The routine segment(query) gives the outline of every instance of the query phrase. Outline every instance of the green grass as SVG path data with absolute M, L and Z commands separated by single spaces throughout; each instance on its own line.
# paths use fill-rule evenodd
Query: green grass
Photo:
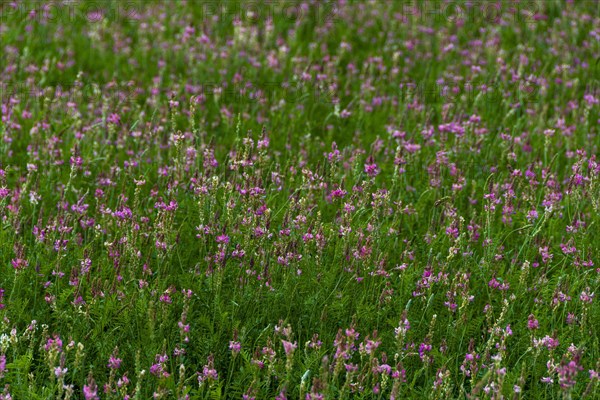
M 295 2 L 228 2 L 220 15 L 214 2 L 119 2 L 54 4 L 50 17 L 43 19 L 43 2 L 0 2 L 2 119 L 0 127 L 0 300 L 0 356 L 1 399 L 85 399 L 102 398 L 273 398 L 283 392 L 289 398 L 509 398 L 522 399 L 595 398 L 600 344 L 596 327 L 600 314 L 594 294 L 599 290 L 596 228 L 599 222 L 598 111 L 599 7 L 596 2 L 500 2 L 499 20 L 462 2 L 386 2 L 310 3 L 307 9 Z M 102 22 L 87 14 L 98 8 L 106 10 Z M 474 354 L 473 374 L 467 374 L 466 354 Z M 406 319 L 411 326 L 402 336 L 394 331 Z M 287 356 L 282 340 L 298 344 Z M 530 314 L 539 322 L 538 330 L 527 327 Z M 108 367 L 110 357 L 122 359 L 119 368 Z M 232 340 L 241 344 L 240 353 L 230 350 Z M 47 345 L 57 335 L 63 347 Z M 294 19 L 283 11 L 302 10 Z M 457 7 L 466 18 L 457 24 Z M 246 13 L 258 4 L 259 15 Z

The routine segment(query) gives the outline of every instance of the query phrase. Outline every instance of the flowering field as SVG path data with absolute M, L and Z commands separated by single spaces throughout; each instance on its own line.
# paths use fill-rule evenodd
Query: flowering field
M 596 1 L 226 1 L 0 1 L 0 400 L 13 399 L 600 399 L 600 348 L 600 237 L 600 3 Z

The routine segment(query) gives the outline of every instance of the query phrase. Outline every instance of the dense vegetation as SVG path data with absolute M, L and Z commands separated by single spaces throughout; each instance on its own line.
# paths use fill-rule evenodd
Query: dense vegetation
M 598 332 L 600 169 L 599 150 L 600 6 L 597 1 L 265 1 L 250 2 L 166 1 L 43 2 L 26 0 L 0 2 L 0 93 L 0 399 L 201 399 L 208 398 L 575 399 L 599 397 L 600 343 Z

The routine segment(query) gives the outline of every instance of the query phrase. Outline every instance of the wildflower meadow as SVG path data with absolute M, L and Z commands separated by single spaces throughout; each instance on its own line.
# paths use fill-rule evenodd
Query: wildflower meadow
M 600 2 L 580 0 L 271 0 L 243 1 L 165 0 L 0 0 L 0 400 L 304 399 L 600 399 Z

